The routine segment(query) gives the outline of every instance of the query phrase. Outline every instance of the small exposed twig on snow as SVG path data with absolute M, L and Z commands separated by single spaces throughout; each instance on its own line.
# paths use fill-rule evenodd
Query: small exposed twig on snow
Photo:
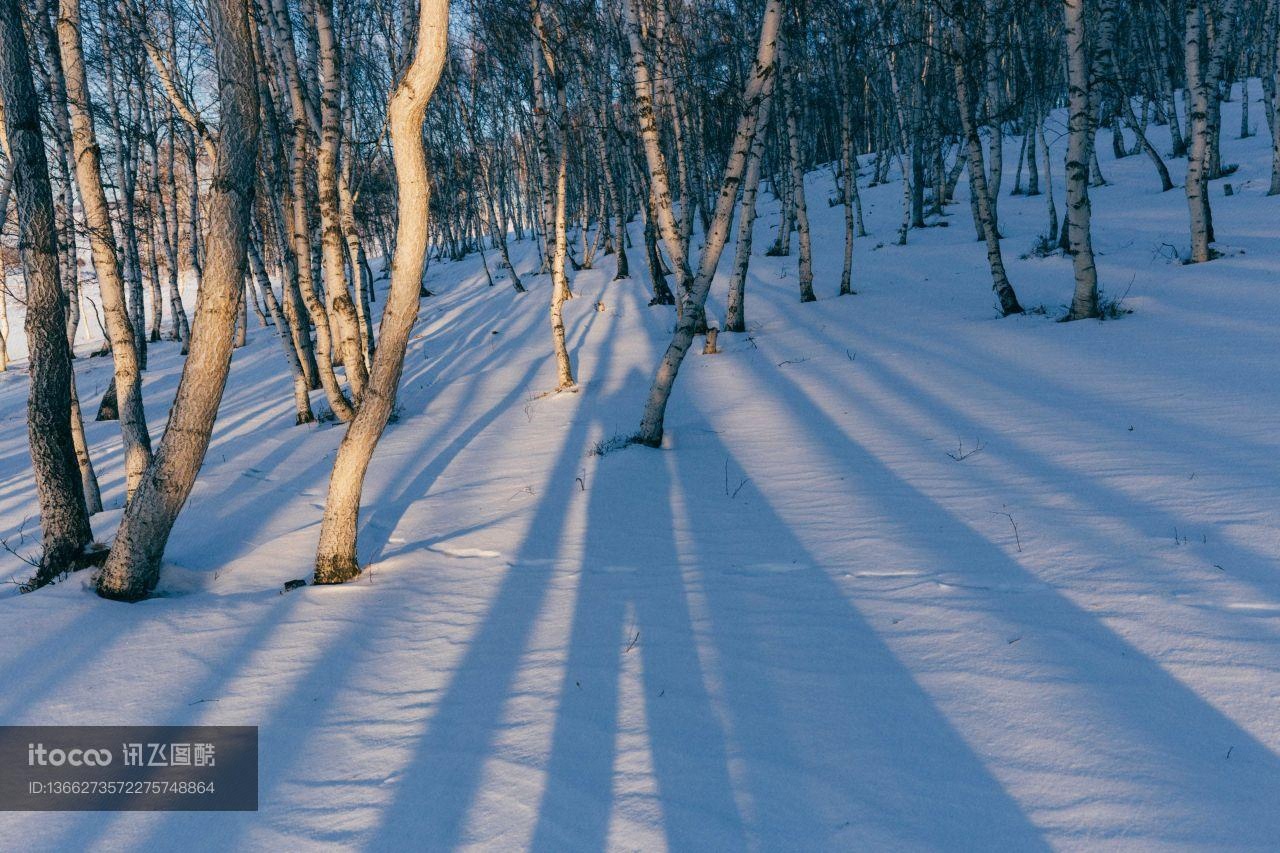
M 984 450 L 985 446 L 980 439 L 975 439 L 975 446 L 967 452 L 964 450 L 962 438 L 958 444 L 958 448 L 956 452 L 947 452 L 947 455 L 955 461 L 962 461 Z
M 1022 552 L 1019 531 L 1013 516 L 1008 512 L 1007 508 L 1003 511 L 992 511 L 992 513 L 990 514 L 1002 516 L 1008 519 L 1015 535 L 1015 539 L 1017 550 L 1020 554 Z

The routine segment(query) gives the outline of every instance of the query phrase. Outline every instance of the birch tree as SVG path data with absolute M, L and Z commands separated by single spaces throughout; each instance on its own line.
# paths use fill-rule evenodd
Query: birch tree
M 637 443 L 652 447 L 661 446 L 667 404 L 682 362 L 703 320 L 704 305 L 727 237 L 729 221 L 762 112 L 768 110 L 775 77 L 779 32 L 783 10 L 783 0 L 766 0 L 754 64 L 745 84 L 741 101 L 742 105 L 710 228 L 707 232 L 697 275 L 684 298 L 684 309 L 669 345 L 662 358 L 647 398 L 639 432 L 633 439 Z M 637 72 L 637 99 L 641 96 L 642 89 Z
M 70 114 L 77 180 L 114 363 L 114 383 L 124 448 L 127 496 L 132 496 L 151 460 L 151 446 L 143 408 L 140 369 L 135 331 L 127 310 L 125 288 L 119 265 L 107 198 L 102 182 L 100 153 L 94 128 L 88 80 L 84 61 L 80 30 L 80 0 L 60 0 L 57 30 Z
M 1190 260 L 1193 264 L 1211 260 L 1212 221 L 1209 197 L 1208 164 L 1210 141 L 1209 112 L 1209 97 L 1203 76 L 1201 43 L 1204 14 L 1200 0 L 1187 0 L 1184 56 L 1188 95 L 1188 112 L 1191 128 L 1185 191 L 1189 210 L 1191 243 Z
M 71 401 L 72 364 L 58 268 L 57 239 L 53 200 L 27 41 L 24 33 L 18 0 L 0 0 L 0 100 L 4 105 L 4 122 L 14 180 L 14 192 L 26 289 L 25 329 L 29 350 L 28 436 L 37 495 L 41 511 L 42 553 L 33 585 L 45 584 L 78 565 L 92 535 L 71 432 Z
M 992 214 L 984 166 L 982 145 L 973 111 L 972 86 L 967 68 L 968 54 L 968 41 L 963 31 L 963 21 L 958 21 L 951 31 L 951 53 L 957 106 L 959 110 L 967 156 L 970 189 L 979 228 L 987 248 L 987 257 L 992 279 L 992 286 L 1002 315 L 1007 316 L 1023 312 L 1005 269 L 996 223 Z
M 1068 70 L 1069 134 L 1066 166 L 1069 249 L 1073 262 L 1075 288 L 1067 320 L 1098 317 L 1098 284 L 1091 239 L 1091 205 L 1088 190 L 1090 147 L 1090 100 L 1089 59 L 1087 55 L 1083 0 L 1063 0 L 1064 34 Z
M 418 14 L 416 48 L 411 62 L 390 97 L 387 111 L 399 202 L 391 286 L 382 320 L 379 342 L 363 404 L 343 437 L 332 471 L 316 557 L 314 582 L 325 584 L 346 582 L 360 573 L 356 547 L 360 497 L 369 462 L 390 417 L 394 405 L 409 337 L 419 311 L 419 293 L 430 228 L 430 185 L 422 134 L 423 118 L 446 61 L 449 12 L 448 0 L 422 0 Z
M 258 90 L 246 0 L 210 0 L 208 7 L 218 85 L 220 124 L 208 204 L 209 232 L 206 244 L 207 265 L 196 303 L 189 350 L 167 426 L 155 454 L 122 517 L 117 534 L 96 584 L 98 593 L 105 598 L 132 601 L 145 597 L 159 581 L 161 559 L 172 527 L 191 492 L 208 447 L 229 370 L 236 315 L 246 273 L 246 257 L 258 145 Z

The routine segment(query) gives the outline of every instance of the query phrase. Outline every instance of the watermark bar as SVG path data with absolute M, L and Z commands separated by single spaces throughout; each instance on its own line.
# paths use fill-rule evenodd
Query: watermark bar
M 256 726 L 0 726 L 0 811 L 256 811 L 258 807 L 258 730 Z

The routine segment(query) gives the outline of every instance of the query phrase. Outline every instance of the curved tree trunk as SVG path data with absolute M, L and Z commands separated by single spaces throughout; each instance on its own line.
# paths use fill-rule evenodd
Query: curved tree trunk
M 983 159 L 983 148 L 974 117 L 969 83 L 964 66 L 965 40 L 962 32 L 957 30 L 954 35 L 953 67 L 958 108 L 968 151 L 970 189 L 979 229 L 986 243 L 988 260 L 995 292 L 1002 315 L 1007 316 L 1023 312 L 1004 268 L 999 236 L 991 209 Z
M 393 409 L 409 337 L 417 317 L 423 265 L 429 234 L 429 208 L 430 186 L 421 129 L 425 112 L 443 68 L 447 49 L 448 0 L 423 0 L 419 13 L 417 44 L 413 61 L 389 100 L 388 117 L 396 175 L 399 209 L 390 290 L 381 325 L 379 341 L 363 403 L 344 436 L 334 463 L 316 557 L 315 583 L 341 583 L 359 574 L 356 550 L 360 495 L 368 465 Z
M 197 298 L 189 350 L 166 431 L 134 497 L 126 508 L 114 543 L 96 585 L 102 597 L 131 601 L 146 597 L 159 579 L 161 558 L 174 522 L 189 496 L 206 453 L 229 370 L 236 314 L 246 272 L 246 255 L 258 145 L 258 92 L 246 0 L 210 0 L 208 6 L 218 80 L 221 122 L 208 205 L 207 269 Z

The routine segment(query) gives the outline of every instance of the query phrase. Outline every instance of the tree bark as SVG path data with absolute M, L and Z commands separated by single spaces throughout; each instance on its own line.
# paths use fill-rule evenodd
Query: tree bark
M 318 374 L 333 413 L 340 421 L 349 422 L 354 415 L 354 408 L 347 399 L 336 377 L 333 362 L 333 339 L 328 313 L 317 292 L 312 263 L 312 250 L 307 210 L 307 193 L 306 170 L 310 124 L 293 42 L 293 30 L 284 0 L 274 0 L 275 41 L 280 50 L 291 102 L 293 146 L 292 153 L 290 207 L 291 248 L 294 254 L 298 285 L 305 308 L 315 329 L 315 358 Z
M 365 399 L 343 438 L 334 463 L 316 557 L 315 583 L 341 583 L 360 574 L 356 551 L 360 495 L 370 459 L 392 413 L 408 341 L 418 313 L 423 264 L 429 235 L 430 189 L 422 131 L 425 112 L 443 69 L 447 48 L 449 0 L 421 0 L 415 56 L 389 100 L 388 117 L 396 175 L 399 210 L 391 283 Z
M 1280 23 L 1276 23 L 1272 32 L 1275 44 L 1270 46 L 1273 61 L 1272 82 L 1270 97 L 1270 126 L 1272 138 L 1272 154 L 1271 177 L 1268 195 L 1280 195 Z
M 703 325 L 705 301 L 728 234 L 729 221 L 762 111 L 768 110 L 775 74 L 780 22 L 783 11 L 783 0 L 768 0 L 765 7 L 754 64 L 744 87 L 742 107 L 717 200 L 715 214 L 708 229 L 697 276 L 685 299 L 686 304 L 670 343 L 660 364 L 648 396 L 639 431 L 633 441 L 651 447 L 659 447 L 662 441 L 666 407 L 681 364 L 699 327 Z
M 189 496 L 206 453 L 229 370 L 238 300 L 246 275 L 246 248 L 255 181 L 259 101 L 246 0 L 210 0 L 208 7 L 217 73 L 221 121 L 209 197 L 209 234 L 206 245 L 207 269 L 197 298 L 189 350 L 166 431 L 134 497 L 127 506 L 114 543 L 96 585 L 99 595 L 128 602 L 145 597 L 159 580 L 161 558 L 174 522 Z
M 543 63 L 551 80 L 554 98 L 554 113 L 551 123 L 555 128 L 555 143 L 556 171 L 553 214 L 554 242 L 551 269 L 553 283 L 550 310 L 553 350 L 557 368 L 557 390 L 572 389 L 576 383 L 566 342 L 563 318 L 563 304 L 571 295 L 566 269 L 568 246 L 567 226 L 568 116 L 564 77 L 538 0 L 533 0 L 533 18 L 536 36 L 539 42 Z M 546 147 L 550 150 L 551 134 L 545 133 Z
M 806 197 L 804 185 L 804 170 L 800 151 L 799 128 L 800 105 L 795 83 L 796 71 L 793 63 L 788 60 L 788 37 L 783 37 L 778 48 L 778 54 L 785 109 L 785 123 L 792 188 L 792 201 L 799 240 L 798 276 L 799 280 L 800 301 L 804 303 L 817 301 L 813 289 L 813 274 L 811 240 Z M 784 28 L 791 31 L 794 26 Z
M 125 288 L 118 261 L 108 203 L 101 177 L 100 153 L 93 125 L 91 101 L 80 35 L 80 0 L 61 0 L 57 31 L 66 83 L 77 179 L 114 363 L 114 377 L 125 462 L 127 496 L 132 497 L 151 459 L 151 446 L 144 413 L 135 332 L 126 307 Z
M 58 266 L 54 207 L 27 42 L 23 30 L 18 0 L 0 0 L 0 101 L 5 104 L 4 119 L 14 178 L 15 197 L 27 299 L 25 328 L 29 349 L 28 437 L 41 516 L 43 550 L 34 583 L 41 586 L 76 565 L 92 536 L 83 487 L 78 471 L 71 431 L 71 397 L 72 367 Z
M 1090 99 L 1090 65 L 1086 50 L 1083 0 L 1063 0 L 1065 29 L 1064 33 L 1068 78 L 1069 124 L 1068 152 L 1066 162 L 1069 251 L 1073 259 L 1075 288 L 1067 320 L 1098 317 L 1098 284 L 1091 239 L 1091 205 L 1088 191 Z
M 1191 140 L 1185 185 L 1185 190 L 1189 209 L 1191 245 L 1190 260 L 1193 264 L 1211 260 L 1211 214 L 1208 194 L 1209 188 L 1207 175 L 1210 139 L 1209 116 L 1209 99 L 1202 74 L 1201 39 L 1203 11 L 1199 0 L 1188 0 L 1186 10 L 1185 65 L 1189 98 L 1188 111 L 1191 124 Z
M 764 149 L 767 115 L 763 110 L 751 146 L 742 191 L 733 269 L 728 292 L 724 324 L 725 332 L 745 332 L 745 283 L 750 261 L 757 210 L 757 197 L 761 174 Z
M 332 0 L 312 0 L 322 86 L 320 100 L 320 140 L 317 153 L 317 177 L 325 290 L 341 338 L 343 368 L 352 393 L 353 404 L 358 407 L 367 379 L 367 368 L 360 330 L 360 321 L 346 278 L 346 248 L 343 240 L 338 190 L 341 125 L 341 105 L 340 66 L 332 12 Z M 352 269 L 358 278 L 360 270 Z
M 953 35 L 953 66 L 958 108 L 968 152 L 970 187 L 980 229 L 984 239 L 995 292 L 1003 317 L 1023 312 L 1004 268 L 999 236 L 991 209 L 989 192 L 986 184 L 982 144 L 974 117 L 968 77 L 964 67 L 966 44 L 963 32 L 956 28 Z
M 677 277 L 676 307 L 682 312 L 693 283 L 693 277 L 688 258 L 688 247 L 682 238 L 682 231 L 675 218 L 667 163 L 662 151 L 654 101 L 654 89 L 640 35 L 637 5 L 638 0 L 625 0 L 627 36 L 631 52 L 636 113 L 651 185 L 654 217 Z

